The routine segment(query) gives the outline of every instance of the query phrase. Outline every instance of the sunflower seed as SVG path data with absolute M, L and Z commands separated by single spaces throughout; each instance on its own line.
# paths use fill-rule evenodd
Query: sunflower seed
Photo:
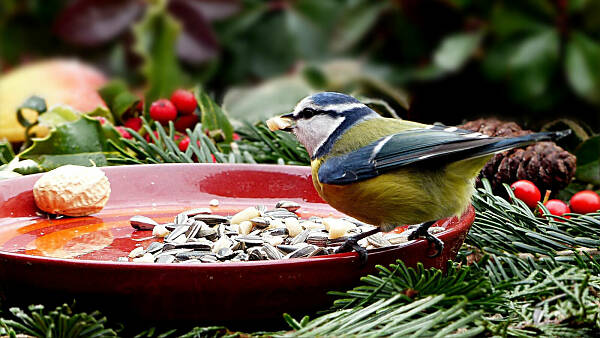
M 244 244 L 247 247 L 262 245 L 264 241 L 261 237 L 257 236 L 252 236 L 248 235 L 246 236 L 238 236 L 234 239 L 237 241 Z
M 131 217 L 129 221 L 132 227 L 138 230 L 152 230 L 156 225 L 157 227 L 158 223 L 150 218 L 145 216 L 138 215 Z
M 262 247 L 267 259 L 272 260 L 278 259 L 282 259 L 283 255 L 280 250 L 279 250 L 272 245 L 267 243 L 264 243 Z
M 305 229 L 307 230 L 304 230 L 299 234 L 293 238 L 293 240 L 289 243 L 292 245 L 298 244 L 306 241 L 307 238 L 311 231 L 310 229 Z
M 166 237 L 165 236 L 165 241 L 170 242 L 168 241 L 173 241 L 180 236 L 183 235 L 189 230 L 190 226 L 186 225 L 183 225 L 176 228 Z
M 186 237 L 188 240 L 196 237 L 197 233 L 199 232 L 202 227 L 203 221 L 202 223 L 195 221 L 194 220 L 194 224 L 190 226 L 188 230 L 185 233 Z
M 284 256 L 284 259 L 289 258 L 299 258 L 310 257 L 314 255 L 314 254 L 322 249 L 316 246 L 312 245 L 306 245 L 301 248 L 294 251 Z
M 202 214 L 212 214 L 212 210 L 209 208 L 197 208 L 189 210 L 188 210 L 182 213 L 184 214 L 188 217 L 191 217 Z
M 297 203 L 292 201 L 287 201 L 283 200 L 278 202 L 277 203 L 275 207 L 277 208 L 281 208 L 285 209 L 290 212 L 294 212 L 300 208 L 301 207 L 300 204 Z
M 307 244 L 305 243 L 299 243 L 301 244 L 293 245 L 277 245 L 276 248 L 287 254 L 290 253 L 291 253 L 300 249 L 307 246 Z
M 231 248 L 227 247 L 223 248 L 222 248 L 216 252 L 218 260 L 227 260 L 233 258 L 236 254 Z
M 200 214 L 193 217 L 193 218 L 198 221 L 202 221 L 209 225 L 213 226 L 222 223 L 229 224 L 229 222 L 228 218 L 224 216 L 211 214 L 211 215 L 204 214 Z
M 391 246 L 392 244 L 388 240 L 384 238 L 384 235 L 380 232 L 377 233 L 366 238 L 366 239 L 368 243 L 376 248 L 386 247 L 387 246 Z
M 191 249 L 199 251 L 209 251 L 212 249 L 212 245 L 204 242 L 185 242 L 187 243 L 178 244 L 177 243 L 176 248 L 180 248 Z
M 262 229 L 268 227 L 270 223 L 268 219 L 269 218 L 261 217 L 256 217 L 250 220 L 254 227 Z
M 299 216 L 294 213 L 282 208 L 271 210 L 264 212 L 263 216 L 267 217 L 284 219 L 285 218 L 291 217 L 295 218 L 299 218 Z
M 182 252 L 175 255 L 175 257 L 179 260 L 199 259 L 203 256 L 210 254 L 205 251 L 191 251 L 189 252 Z
M 156 242 L 152 242 L 145 251 L 145 252 L 152 253 L 152 254 L 157 252 L 163 249 L 164 245 L 164 243 Z
M 248 253 L 249 260 L 263 260 L 267 259 L 267 257 L 265 253 L 263 252 L 262 247 L 252 247 L 247 250 L 247 255 Z
M 287 228 L 283 227 L 281 228 L 276 228 L 267 230 L 263 232 L 265 235 L 276 236 L 288 236 L 289 234 L 289 232 Z
M 186 220 L 189 218 L 185 213 L 181 213 L 177 215 L 176 215 L 173 222 L 176 224 L 185 224 Z
M 328 236 L 326 233 L 313 231 L 307 236 L 306 243 L 316 245 L 322 247 L 326 247 L 328 244 Z
M 215 255 L 209 254 L 207 255 L 203 255 L 205 256 L 200 257 L 200 261 L 204 263 L 213 263 L 218 261 L 218 259 Z
M 167 264 L 172 263 L 176 260 L 175 256 L 169 254 L 165 254 L 165 255 L 158 256 L 155 261 L 156 263 Z

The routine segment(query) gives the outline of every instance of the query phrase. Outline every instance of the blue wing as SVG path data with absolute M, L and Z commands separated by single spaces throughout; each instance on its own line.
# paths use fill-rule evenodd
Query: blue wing
M 382 138 L 362 148 L 344 155 L 329 158 L 319 167 L 318 176 L 320 183 L 342 185 L 362 181 L 408 165 L 433 161 L 442 164 L 447 164 L 455 161 L 482 156 L 540 141 L 556 139 L 565 136 L 569 132 L 552 132 L 532 134 L 511 138 L 504 138 L 488 137 L 479 133 L 459 129 L 452 127 L 434 126 L 427 129 L 418 129 L 405 131 Z

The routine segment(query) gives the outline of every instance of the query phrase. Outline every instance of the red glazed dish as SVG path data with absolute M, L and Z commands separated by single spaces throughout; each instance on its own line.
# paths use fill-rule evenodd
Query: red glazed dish
M 217 199 L 221 203 L 212 210 L 219 214 L 231 214 L 246 207 L 261 204 L 271 207 L 278 201 L 284 199 L 299 202 L 301 216 L 342 216 L 321 199 L 313 188 L 309 167 L 262 165 L 191 164 L 171 164 L 110 167 L 103 168 L 111 184 L 112 191 L 107 205 L 100 213 L 86 217 L 51 220 L 38 216 L 31 189 L 40 174 L 0 181 L 0 294 L 6 302 L 77 301 L 113 314 L 143 319 L 221 321 L 234 318 L 253 319 L 280 317 L 283 312 L 302 313 L 326 308 L 332 302 L 326 291 L 347 289 L 354 286 L 361 276 L 375 272 L 375 264 L 387 265 L 401 258 L 409 267 L 421 262 L 428 267 L 444 268 L 447 261 L 455 257 L 474 219 L 472 206 L 460 219 L 454 218 L 441 221 L 436 224 L 448 229 L 437 236 L 447 244 L 441 255 L 434 259 L 426 257 L 432 249 L 425 240 L 412 241 L 398 246 L 369 251 L 367 265 L 360 267 L 356 252 L 301 259 L 189 265 L 116 262 L 117 257 L 126 256 L 137 244 L 145 247 L 153 240 L 149 232 L 135 231 L 129 224 L 129 218 L 137 213 L 165 223 L 178 213 L 190 208 L 207 207 L 210 200 Z

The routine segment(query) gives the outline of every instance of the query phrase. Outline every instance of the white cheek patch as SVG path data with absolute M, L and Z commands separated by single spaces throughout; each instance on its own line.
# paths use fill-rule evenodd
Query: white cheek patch
M 295 129 L 296 135 L 298 139 L 305 147 L 311 156 L 315 156 L 321 146 L 326 143 L 329 138 L 338 127 L 342 124 L 345 119 L 343 116 L 332 117 L 328 115 L 317 115 L 307 120 L 299 120 Z

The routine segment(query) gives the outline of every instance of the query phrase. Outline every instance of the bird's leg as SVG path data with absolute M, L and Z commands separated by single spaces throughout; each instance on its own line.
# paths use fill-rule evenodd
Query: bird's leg
M 368 237 L 381 231 L 381 228 L 378 227 L 374 229 L 363 233 L 348 237 L 339 248 L 335 250 L 335 253 L 340 253 L 349 252 L 353 250 L 357 252 L 359 257 L 359 261 L 361 265 L 365 264 L 367 260 L 367 250 L 363 247 L 357 243 L 362 239 Z
M 427 230 L 437 221 L 430 221 L 420 224 L 408 237 L 409 240 L 413 240 L 422 237 L 426 239 L 429 243 L 433 243 L 437 252 L 432 255 L 428 258 L 434 258 L 440 255 L 444 247 L 444 242 L 430 234 Z

